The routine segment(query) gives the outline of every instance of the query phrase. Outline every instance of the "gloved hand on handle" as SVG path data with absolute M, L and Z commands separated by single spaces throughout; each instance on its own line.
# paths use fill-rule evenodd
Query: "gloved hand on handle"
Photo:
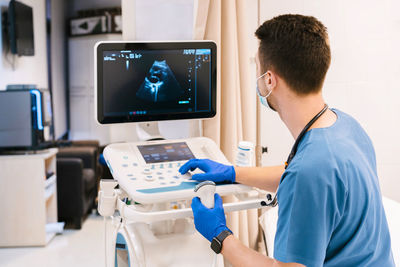
M 191 159 L 182 166 L 180 167 L 179 172 L 183 174 L 187 173 L 189 170 L 192 171 L 198 168 L 206 173 L 194 174 L 192 177 L 193 180 L 202 181 L 209 180 L 217 183 L 222 182 L 227 182 L 234 183 L 235 181 L 236 174 L 233 166 L 221 164 L 211 160 L 207 159 Z
M 227 230 L 231 232 L 230 230 L 226 225 L 226 221 L 221 197 L 217 193 L 214 196 L 215 201 L 214 208 L 209 209 L 203 205 L 198 197 L 193 198 L 191 206 L 193 211 L 195 227 L 200 234 L 201 234 L 207 239 L 211 242 L 213 238 L 218 236 L 222 231 Z

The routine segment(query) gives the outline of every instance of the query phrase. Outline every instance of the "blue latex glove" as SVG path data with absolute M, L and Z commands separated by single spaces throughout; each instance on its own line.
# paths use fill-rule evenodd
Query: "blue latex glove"
M 229 228 L 226 225 L 226 221 L 221 197 L 217 194 L 214 195 L 215 200 L 214 209 L 209 209 L 203 205 L 198 197 L 193 198 L 191 206 L 193 211 L 195 227 L 199 233 L 203 235 L 207 239 L 211 242 L 213 238 L 219 235 L 222 231 L 227 230 L 231 232 Z
M 198 168 L 206 173 L 194 174 L 192 177 L 193 180 L 202 181 L 210 180 L 216 182 L 227 182 L 234 183 L 235 181 L 236 174 L 233 166 L 221 164 L 211 160 L 207 159 L 191 159 L 182 166 L 180 167 L 179 171 L 182 175 L 186 173 L 190 170 L 192 171 Z

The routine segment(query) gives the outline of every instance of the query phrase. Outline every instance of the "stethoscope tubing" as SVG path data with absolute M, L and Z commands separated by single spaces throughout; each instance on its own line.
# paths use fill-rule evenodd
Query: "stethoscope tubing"
M 293 146 L 286 162 L 285 163 L 285 170 L 286 170 L 290 163 L 296 155 L 298 147 L 301 141 L 306 133 L 315 122 L 317 120 L 323 115 L 328 108 L 328 104 L 325 104 L 323 109 L 311 119 L 303 129 L 297 138 L 294 145 Z M 267 199 L 269 202 L 262 201 L 260 205 L 265 206 L 275 207 L 278 203 L 277 197 L 277 193 L 279 189 L 280 184 L 284 181 L 284 177 L 282 177 L 274 197 L 272 200 L 272 194 L 267 194 Z

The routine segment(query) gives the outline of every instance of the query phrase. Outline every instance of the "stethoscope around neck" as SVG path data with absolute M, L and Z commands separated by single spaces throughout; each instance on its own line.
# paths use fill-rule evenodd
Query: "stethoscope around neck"
M 315 122 L 317 120 L 321 117 L 328 108 L 328 104 L 325 104 L 323 109 L 310 120 L 301 132 L 297 138 L 294 144 L 286 162 L 285 163 L 285 170 L 286 170 L 290 163 L 296 155 L 298 147 L 300 142 L 303 138 L 305 134 Z M 274 207 L 278 204 L 277 195 L 278 190 L 280 185 L 283 181 L 285 177 L 282 177 L 275 195 L 273 199 L 271 194 L 267 194 L 267 201 L 269 202 L 262 201 L 261 204 L 263 206 L 267 206 Z

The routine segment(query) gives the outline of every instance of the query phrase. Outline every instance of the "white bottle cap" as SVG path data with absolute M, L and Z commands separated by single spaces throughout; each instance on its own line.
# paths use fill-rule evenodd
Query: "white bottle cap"
M 254 150 L 255 146 L 252 142 L 248 141 L 240 141 L 238 147 L 245 150 Z

